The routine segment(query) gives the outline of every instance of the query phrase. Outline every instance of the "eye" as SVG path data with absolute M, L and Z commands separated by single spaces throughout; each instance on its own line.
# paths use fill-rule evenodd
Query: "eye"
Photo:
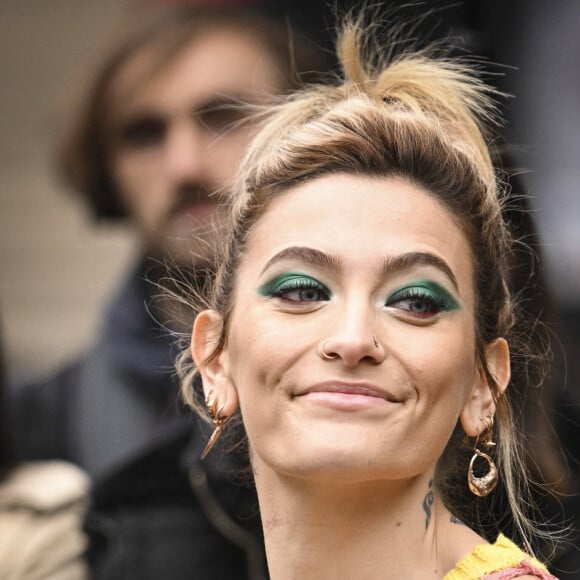
M 435 316 L 441 312 L 453 310 L 459 307 L 457 301 L 443 288 L 437 284 L 431 283 L 423 283 L 425 284 L 408 286 L 398 290 L 389 296 L 385 304 L 386 307 L 395 309 L 406 315 L 410 316 L 419 320 L 428 319 Z
M 224 133 L 228 130 L 236 128 L 236 124 L 245 118 L 246 114 L 238 107 L 232 106 L 220 105 L 219 107 L 202 109 L 198 112 L 196 116 L 200 124 L 209 132 L 216 134 L 220 134 Z
M 418 316 L 426 316 L 439 313 L 442 309 L 439 303 L 431 297 L 422 295 L 419 293 L 410 293 L 407 297 L 399 299 L 395 301 L 391 301 L 388 305 L 407 311 Z
M 277 277 L 260 289 L 260 294 L 268 297 L 277 298 L 287 303 L 302 304 L 308 304 L 330 300 L 330 293 L 324 285 L 315 279 L 305 275 L 297 274 L 284 274 Z
M 130 121 L 122 128 L 120 136 L 122 145 L 132 149 L 143 149 L 154 146 L 162 142 L 165 136 L 166 130 L 166 123 L 162 118 L 151 116 L 134 119 Z

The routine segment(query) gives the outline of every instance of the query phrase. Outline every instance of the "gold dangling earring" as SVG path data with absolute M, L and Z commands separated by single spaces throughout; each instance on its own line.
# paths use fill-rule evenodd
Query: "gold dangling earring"
M 212 398 L 213 393 L 210 391 L 205 399 L 205 403 L 214 425 L 214 430 L 201 454 L 201 459 L 204 459 L 215 445 L 224 430 L 226 424 L 230 418 L 229 416 L 223 416 L 222 413 L 224 405 L 216 410 L 217 403 L 217 399 Z
M 470 462 L 468 472 L 468 485 L 471 492 L 478 497 L 485 497 L 497 486 L 499 479 L 499 473 L 496 465 L 491 457 L 477 448 L 479 441 L 479 436 L 477 437 L 473 455 Z M 493 416 L 489 416 L 481 419 L 487 424 L 482 437 L 482 443 L 488 450 L 497 445 L 492 441 L 493 435 Z M 478 457 L 484 459 L 488 464 L 488 469 L 486 474 L 480 477 L 476 476 L 474 472 L 474 466 L 475 462 Z

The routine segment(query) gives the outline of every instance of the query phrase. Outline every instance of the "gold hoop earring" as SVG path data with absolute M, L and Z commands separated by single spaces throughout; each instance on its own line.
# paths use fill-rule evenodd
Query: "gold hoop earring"
M 201 454 L 201 459 L 203 460 L 213 448 L 217 442 L 230 418 L 231 417 L 222 415 L 224 405 L 220 406 L 216 411 L 217 403 L 217 399 L 212 398 L 214 394 L 210 391 L 205 399 L 205 403 L 214 425 L 214 430 Z
M 492 458 L 487 454 L 476 448 L 469 465 L 468 476 L 468 485 L 471 492 L 478 497 L 485 497 L 494 490 L 497 485 L 499 480 L 499 476 L 497 468 Z M 474 465 L 478 456 L 488 462 L 488 470 L 486 474 L 480 477 L 477 477 L 474 472 Z
M 484 436 L 486 437 L 485 444 L 488 446 L 495 446 L 495 444 L 491 441 L 493 433 L 494 419 L 493 415 L 488 416 L 479 418 L 484 422 L 486 427 L 484 431 Z
M 320 357 L 324 360 L 332 360 L 337 358 L 339 356 L 335 353 L 331 354 L 327 353 L 325 349 L 325 345 L 329 342 L 330 342 L 330 339 L 326 339 L 321 342 L 321 343 L 318 348 L 317 352 Z
M 480 451 L 477 447 L 480 437 L 478 436 L 474 450 L 474 453 L 470 461 L 468 471 L 468 485 L 471 492 L 478 497 L 485 497 L 494 490 L 499 481 L 499 473 L 496 465 L 492 458 L 487 453 Z M 492 441 L 493 435 L 493 416 L 489 416 L 481 419 L 485 422 L 486 427 L 482 437 L 482 443 L 488 450 L 497 445 Z M 476 476 L 474 471 L 475 461 L 480 458 L 486 461 L 488 465 L 487 472 L 481 476 Z

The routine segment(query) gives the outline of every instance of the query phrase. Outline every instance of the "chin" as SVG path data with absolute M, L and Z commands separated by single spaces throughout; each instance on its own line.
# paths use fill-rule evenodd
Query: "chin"
M 336 439 L 328 444 L 311 442 L 303 450 L 295 444 L 289 446 L 288 450 L 275 457 L 263 452 L 260 463 L 265 464 L 274 472 L 284 476 L 305 480 L 324 482 L 343 483 L 358 483 L 366 481 L 375 481 L 392 477 L 394 471 L 399 471 L 399 466 L 389 465 L 390 461 L 385 461 L 385 453 L 372 453 L 362 445 L 348 445 L 343 447 L 337 446 Z M 253 453 L 255 460 L 257 454 Z

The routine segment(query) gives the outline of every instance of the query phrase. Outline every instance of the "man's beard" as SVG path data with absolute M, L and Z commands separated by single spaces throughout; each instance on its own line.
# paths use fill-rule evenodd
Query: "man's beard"
M 177 335 L 190 332 L 197 313 L 208 305 L 203 302 L 204 297 L 209 296 L 214 279 L 216 266 L 215 262 L 196 262 L 194 269 L 166 262 L 161 263 L 153 260 L 148 260 L 145 276 L 148 282 L 149 294 L 147 302 L 151 313 L 157 321 L 169 331 Z
M 195 269 L 197 264 L 205 264 L 213 261 L 216 249 L 223 241 L 223 234 L 225 207 L 219 203 L 224 199 L 215 189 L 203 184 L 184 184 L 177 192 L 174 203 L 169 209 L 159 228 L 160 236 L 157 245 L 153 250 L 155 257 L 187 269 Z
M 192 307 L 192 298 L 207 294 L 208 285 L 212 282 L 219 258 L 220 250 L 224 242 L 225 206 L 219 204 L 221 196 L 212 194 L 207 186 L 183 186 L 179 191 L 175 202 L 168 212 L 159 229 L 159 239 L 147 251 L 149 266 L 147 270 L 147 277 L 154 290 L 151 303 L 157 317 L 165 326 L 174 331 L 190 330 L 196 313 Z M 189 220 L 183 219 L 189 207 L 195 212 L 196 207 L 207 207 L 211 205 L 211 210 L 195 227 L 188 227 Z

